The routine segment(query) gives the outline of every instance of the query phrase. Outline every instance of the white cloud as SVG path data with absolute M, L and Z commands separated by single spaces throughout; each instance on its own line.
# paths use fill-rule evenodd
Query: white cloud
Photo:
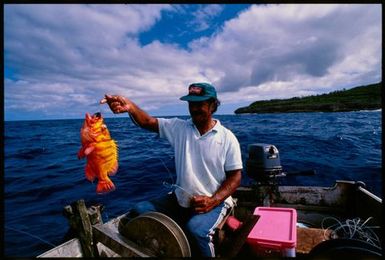
M 180 104 L 179 97 L 185 94 L 189 82 L 208 81 L 216 86 L 223 104 L 239 103 L 263 99 L 282 98 L 327 92 L 337 88 L 347 88 L 363 84 L 373 83 L 381 80 L 382 34 L 380 5 L 319 5 L 254 5 L 220 26 L 211 37 L 202 37 L 190 42 L 188 51 L 176 43 L 166 44 L 156 40 L 144 46 L 140 45 L 138 38 L 141 32 L 148 31 L 161 19 L 164 10 L 172 11 L 174 16 L 186 9 L 176 5 L 8 5 L 4 9 L 4 40 L 5 68 L 13 72 L 12 79 L 5 79 L 5 110 L 15 113 L 32 110 L 43 113 L 57 110 L 59 115 L 67 111 L 72 116 L 82 117 L 87 110 L 93 109 L 98 100 L 106 93 L 125 95 L 131 98 L 145 109 L 156 111 L 167 106 L 174 107 Z M 196 19 L 185 25 L 186 30 L 193 25 L 195 29 L 203 30 L 211 25 L 212 20 L 231 5 L 204 5 L 194 13 Z
M 203 7 L 192 13 L 193 19 L 189 23 L 195 31 L 203 31 L 209 28 L 212 22 L 213 17 L 214 18 L 222 12 L 224 7 L 223 5 L 215 4 L 207 4 L 209 5 L 204 5 Z
M 378 5 L 270 5 L 264 6 L 254 5 L 251 9 L 225 24 L 223 32 L 212 38 L 199 39 L 191 45 L 195 52 L 203 52 L 205 59 L 210 61 L 207 66 L 214 68 L 224 76 L 214 82 L 221 90 L 230 92 L 239 90 L 242 94 L 242 88 L 247 87 L 255 89 L 254 99 L 260 99 L 261 85 L 277 85 L 273 82 L 281 82 L 289 87 L 281 97 L 297 96 L 304 89 L 311 89 L 313 85 L 323 86 L 326 91 L 330 87 L 352 86 L 364 83 L 372 83 L 380 80 L 381 70 L 380 60 L 381 54 L 381 12 Z M 290 91 L 289 86 L 294 82 L 299 85 Z M 352 81 L 350 73 L 356 71 L 356 77 Z M 349 60 L 355 61 L 354 68 L 350 68 Z M 334 82 L 336 73 L 343 77 Z M 269 97 L 275 98 L 273 89 Z

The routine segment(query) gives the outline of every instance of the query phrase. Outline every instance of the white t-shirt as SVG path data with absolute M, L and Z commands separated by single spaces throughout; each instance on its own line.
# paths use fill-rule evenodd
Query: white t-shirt
M 191 120 L 184 120 L 177 118 L 168 119 L 162 118 L 158 118 L 159 128 L 159 134 L 161 138 L 166 138 L 171 144 L 174 149 L 177 179 L 176 184 L 182 188 L 176 188 L 175 193 L 181 207 L 189 207 L 190 203 L 191 195 L 201 195 L 212 196 L 217 190 L 226 178 L 225 171 L 242 169 L 242 162 L 239 142 L 233 133 L 222 125 L 219 120 L 215 119 L 216 123 L 214 127 L 208 132 L 201 136 L 198 130 Z M 233 201 L 230 195 L 225 202 L 232 206 Z

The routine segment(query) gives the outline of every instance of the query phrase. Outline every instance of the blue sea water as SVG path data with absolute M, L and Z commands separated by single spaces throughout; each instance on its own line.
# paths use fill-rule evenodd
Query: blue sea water
M 113 139 L 117 140 L 119 147 L 119 171 L 112 179 L 117 188 L 114 192 L 104 195 L 95 194 L 96 183 L 89 183 L 84 176 L 85 160 L 77 160 L 77 153 L 80 146 L 80 138 L 79 133 L 83 120 L 64 120 L 4 122 L 4 255 L 9 256 L 29 257 L 38 255 L 62 242 L 68 227 L 67 220 L 62 214 L 63 207 L 79 199 L 84 199 L 87 205 L 102 203 L 105 207 L 103 217 L 105 221 L 124 213 L 135 203 L 142 200 L 153 198 L 170 190 L 161 183 L 175 181 L 173 152 L 169 144 L 155 134 L 139 128 L 132 123 L 129 118 L 118 118 L 105 119 Z M 306 170 L 316 170 L 316 176 L 292 176 L 281 180 L 282 184 L 299 185 L 333 186 L 336 180 L 364 181 L 368 189 L 382 198 L 382 119 L 381 111 L 361 111 L 359 112 L 327 113 L 294 113 L 239 115 L 216 115 L 223 125 L 232 130 L 240 142 L 244 168 L 248 157 L 247 145 L 254 143 L 265 143 L 274 144 L 279 150 L 284 171 L 291 172 Z M 244 170 L 242 182 L 245 186 L 251 182 Z

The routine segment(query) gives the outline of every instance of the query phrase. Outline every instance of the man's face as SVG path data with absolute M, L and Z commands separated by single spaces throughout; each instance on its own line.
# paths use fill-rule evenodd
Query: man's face
M 192 120 L 195 125 L 199 125 L 208 121 L 211 117 L 214 105 L 213 102 L 206 101 L 196 102 L 189 101 L 189 110 Z

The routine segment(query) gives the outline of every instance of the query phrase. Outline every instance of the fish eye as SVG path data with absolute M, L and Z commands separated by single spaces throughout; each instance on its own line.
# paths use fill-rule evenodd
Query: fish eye
M 93 116 L 99 118 L 101 117 L 101 113 L 100 112 L 96 112 Z

